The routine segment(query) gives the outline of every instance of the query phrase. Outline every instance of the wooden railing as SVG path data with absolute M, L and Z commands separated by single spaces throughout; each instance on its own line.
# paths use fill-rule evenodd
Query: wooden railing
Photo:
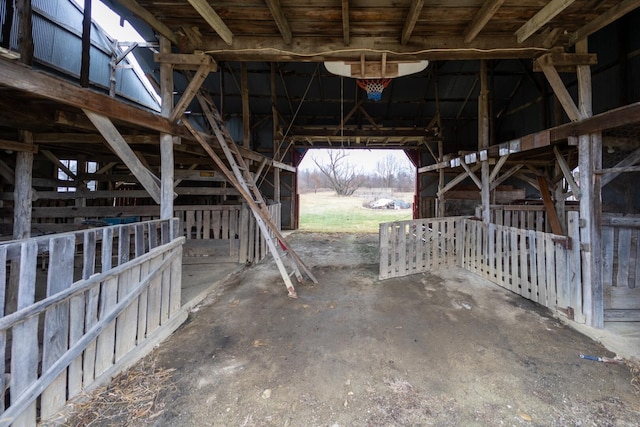
M 5 358 L 0 358 L 0 373 L 8 372 L 10 380 L 6 385 L 0 375 L 0 425 L 31 426 L 36 424 L 37 418 L 44 420 L 57 413 L 67 400 L 104 382 L 142 357 L 183 322 L 188 314 L 181 310 L 180 301 L 183 238 L 177 235 L 178 221 L 163 220 L 85 230 L 81 232 L 45 236 L 0 244 L 0 311 L 6 306 L 8 310 L 0 314 L 0 352 L 7 355 L 9 366 L 5 366 Z M 4 405 L 7 389 L 10 396 L 10 405 Z M 46 271 L 38 271 L 41 263 L 46 266 Z

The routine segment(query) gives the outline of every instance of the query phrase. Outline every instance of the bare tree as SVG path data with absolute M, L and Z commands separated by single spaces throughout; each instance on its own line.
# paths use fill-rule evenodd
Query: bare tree
M 376 163 L 376 173 L 381 179 L 384 187 L 389 188 L 393 187 L 394 180 L 396 180 L 401 169 L 401 166 L 396 157 L 392 155 L 388 154 L 381 160 Z
M 328 150 L 329 160 L 327 164 L 322 164 L 315 158 L 312 159 L 321 172 L 329 179 L 331 187 L 335 190 L 338 195 L 343 196 L 350 196 L 364 183 L 365 177 L 359 171 L 355 170 L 347 160 L 348 156 L 344 150 Z

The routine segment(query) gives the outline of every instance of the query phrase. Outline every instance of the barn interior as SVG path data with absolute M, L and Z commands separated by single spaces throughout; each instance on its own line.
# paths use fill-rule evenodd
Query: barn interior
M 9 366 L 40 343 L 29 342 L 19 351 L 12 328 L 39 328 L 26 322 L 25 308 L 41 303 L 41 324 L 58 302 L 44 303 L 58 291 L 69 293 L 62 299 L 73 308 L 72 283 L 108 288 L 110 270 L 140 259 L 140 266 L 140 283 L 153 284 L 161 276 L 154 323 L 146 326 L 149 347 L 170 333 L 187 317 L 180 309 L 180 270 L 185 263 L 255 263 L 272 253 L 289 296 L 296 297 L 292 276 L 317 280 L 281 233 L 299 228 L 297 167 L 311 148 L 337 148 L 355 150 L 395 149 L 404 151 L 415 167 L 414 219 L 423 230 L 432 230 L 470 244 L 458 262 L 502 285 L 520 264 L 528 281 L 542 287 L 544 253 L 553 253 L 554 267 L 565 257 L 567 268 L 553 277 L 566 288 L 564 299 L 539 291 L 517 292 L 580 324 L 603 329 L 609 322 L 640 322 L 639 191 L 633 184 L 640 169 L 640 44 L 638 0 L 491 0 L 305 1 L 277 0 L 207 1 L 103 0 L 105 4 L 138 31 L 145 41 L 115 40 L 91 18 L 92 1 L 6 0 L 0 3 L 0 213 L 3 325 L 2 340 Z M 396 277 L 421 270 L 406 266 L 398 248 L 412 232 L 391 224 L 384 233 L 390 244 L 381 244 L 381 277 Z M 52 365 L 101 322 L 104 304 L 118 306 L 119 299 L 103 304 L 95 294 L 82 311 L 95 314 L 82 330 L 61 340 L 44 365 Z M 124 337 L 117 343 L 114 363 L 96 360 L 92 376 L 69 388 L 68 396 L 127 364 L 126 356 L 142 336 Z M 44 377 L 45 368 L 12 380 L 13 397 Z M 514 252 L 537 254 L 530 232 L 550 243 L 539 249 L 537 262 L 510 258 Z M 33 398 L 5 409 L 30 420 Z M 384 87 L 379 100 L 371 99 L 363 87 L 374 79 Z M 483 268 L 468 261 L 484 252 L 499 255 Z M 454 217 L 476 218 L 474 223 L 441 226 Z M 60 279 L 35 278 L 35 265 Z M 515 228 L 513 245 L 491 233 L 510 233 Z M 26 360 L 14 370 L 27 372 L 38 361 Z M 53 397 L 44 417 L 58 407 Z M 51 268 L 69 263 L 63 274 Z M 141 73 L 134 71 L 132 55 L 140 65 Z

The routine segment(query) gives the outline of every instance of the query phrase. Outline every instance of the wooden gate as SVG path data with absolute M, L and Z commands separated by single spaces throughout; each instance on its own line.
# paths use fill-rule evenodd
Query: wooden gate
M 380 262 L 379 278 L 383 279 L 408 275 L 444 267 L 451 267 L 456 265 L 456 249 L 455 242 L 462 217 L 449 217 L 448 218 L 426 219 L 393 222 L 380 224 L 379 240 Z

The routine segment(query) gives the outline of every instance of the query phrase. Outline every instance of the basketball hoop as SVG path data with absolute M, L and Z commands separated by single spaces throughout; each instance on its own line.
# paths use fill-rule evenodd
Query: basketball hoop
M 382 92 L 388 85 L 391 81 L 390 77 L 385 79 L 357 79 L 357 83 L 359 87 L 366 91 L 368 99 L 376 101 L 380 100 L 382 96 Z

